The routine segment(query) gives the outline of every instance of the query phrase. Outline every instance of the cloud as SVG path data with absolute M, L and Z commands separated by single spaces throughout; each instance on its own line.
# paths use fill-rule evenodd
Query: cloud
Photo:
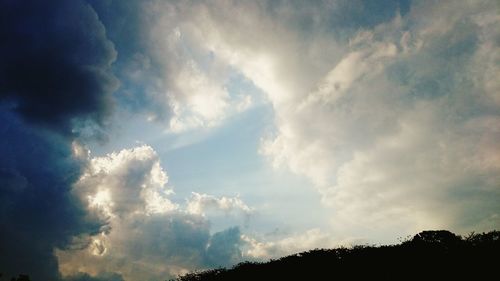
M 223 196 L 219 198 L 211 195 L 205 194 L 200 194 L 193 191 L 192 196 L 188 201 L 186 209 L 190 214 L 204 215 L 206 211 L 211 210 L 223 211 L 227 213 L 235 211 L 248 215 L 252 212 L 252 209 L 244 203 L 241 199 L 237 197 L 233 198 Z
M 59 280 L 59 269 L 65 278 L 79 280 L 164 278 L 195 269 L 231 264 L 244 257 L 267 258 L 316 247 L 333 245 L 332 233 L 339 239 L 368 234 L 373 239 L 414 233 L 424 228 L 448 228 L 457 232 L 488 230 L 499 226 L 500 146 L 494 141 L 500 138 L 499 54 L 498 7 L 494 1 L 462 2 L 426 2 L 390 1 L 384 6 L 368 1 L 319 1 L 314 3 L 263 1 L 166 2 L 162 1 L 100 1 L 78 2 L 53 1 L 49 3 L 2 1 L 0 12 L 0 112 L 2 137 L 0 141 L 0 221 L 3 230 L 0 247 L 10 254 L 0 256 L 0 270 L 11 276 L 25 271 L 38 280 Z M 115 95 L 120 109 L 144 113 L 152 120 L 162 120 L 174 132 L 215 126 L 252 104 L 254 98 L 247 93 L 236 94 L 228 90 L 234 76 L 244 77 L 265 93 L 265 99 L 274 109 L 275 134 L 265 135 L 259 151 L 275 166 L 285 167 L 309 179 L 332 214 L 330 231 L 316 230 L 279 239 L 258 239 L 242 233 L 238 227 L 212 233 L 209 219 L 213 211 L 249 214 L 252 210 L 241 199 L 194 193 L 185 206 L 174 202 L 168 179 L 153 148 L 144 146 L 90 159 L 80 141 L 103 132 L 114 103 L 112 93 L 121 85 Z
M 49 132 L 32 128 L 24 122 L 15 114 L 0 106 L 0 130 L 2 137 L 0 141 L 0 217 L 0 223 L 2 230 L 0 244 L 3 253 L 0 257 L 0 271 L 8 278 L 23 273 L 27 273 L 35 280 L 59 280 L 57 261 L 53 255 L 54 247 L 66 248 L 72 236 L 83 234 L 89 235 L 98 232 L 102 223 L 95 217 L 89 216 L 85 211 L 85 207 L 71 193 L 71 184 L 77 180 L 82 163 L 77 159 L 73 157 L 72 148 L 65 138 Z
M 88 0 L 90 4 L 96 11 L 106 28 L 106 34 L 113 42 L 118 53 L 113 69 L 115 74 L 120 80 L 120 86 L 116 95 L 116 101 L 121 108 L 127 111 L 145 114 L 152 119 L 163 120 L 170 120 L 172 113 L 166 93 L 165 72 L 162 65 L 150 52 L 150 44 L 149 29 L 155 18 L 145 12 L 145 1 L 100 1 Z
M 242 254 L 240 248 L 243 243 L 241 238 L 241 234 L 239 228 L 233 227 L 226 230 L 216 233 L 211 237 L 207 246 L 206 255 L 207 262 L 209 266 L 213 268 L 218 267 L 224 266 L 226 267 L 234 265 L 242 261 Z
M 197 59 L 186 56 L 180 40 L 171 46 L 159 44 L 158 54 L 141 43 L 129 43 L 130 38 L 141 38 L 141 32 L 150 26 L 142 23 L 142 6 L 138 2 L 108 7 L 108 3 L 54 1 L 49 3 L 1 1 L 0 34 L 3 43 L 0 47 L 0 93 L 2 129 L 0 172 L 1 188 L 0 193 L 2 234 L 1 247 L 9 255 L 2 255 L 0 269 L 6 276 L 27 273 L 35 280 L 61 280 L 60 270 L 68 280 L 138 280 L 145 276 L 166 277 L 215 264 L 229 264 L 236 261 L 237 228 L 216 234 L 210 233 L 210 224 L 206 217 L 187 213 L 168 198 L 172 191 L 166 187 L 167 177 L 161 168 L 156 153 L 149 147 L 140 147 L 104 157 L 90 159 L 82 143 L 91 138 L 105 136 L 106 126 L 114 104 L 113 92 L 119 88 L 116 74 L 123 86 L 116 94 L 121 107 L 127 102 L 130 108 L 148 106 L 145 110 L 157 119 L 180 120 L 177 126 L 211 126 L 222 120 L 229 105 L 236 105 L 242 110 L 248 106 L 250 99 L 243 97 L 230 98 L 223 82 L 208 76 L 218 74 Z M 115 17 L 129 13 L 127 24 L 120 24 Z M 164 49 L 169 56 L 162 56 L 161 64 L 155 64 Z M 225 244 L 223 237 L 230 237 L 235 244 Z M 141 83 L 152 88 L 132 87 Z M 131 262 L 129 267 L 122 266 L 124 261 Z M 123 7 L 115 12 L 109 7 Z
M 70 281 L 123 281 L 122 277 L 120 275 L 113 273 L 104 273 L 100 274 L 97 276 L 93 277 L 89 275 L 84 273 L 82 273 L 66 278 L 65 279 L 65 280 Z
M 41 3 L 37 1 L 28 1 L 21 4 L 15 1 L 1 1 L 0 37 L 3 43 L 0 49 L 0 100 L 9 103 L 13 109 L 29 122 L 56 130 L 67 135 L 77 133 L 85 127 L 102 126 L 112 107 L 112 92 L 118 87 L 118 81 L 111 72 L 111 64 L 117 55 L 112 42 L 107 39 L 105 29 L 94 10 L 86 3 L 79 1 L 69 3 L 65 1 L 52 1 L 48 3 Z M 76 19 L 69 22 L 68 18 Z
M 71 237 L 79 235 L 91 235 L 100 231 L 103 222 L 87 213 L 83 204 L 71 192 L 72 185 L 78 178 L 85 161 L 75 157 L 72 144 L 76 137 L 101 136 L 101 131 L 112 108 L 111 94 L 118 84 L 110 69 L 116 55 L 113 45 L 106 37 L 105 30 L 93 9 L 83 2 L 53 1 L 49 2 L 31 1 L 0 1 L 0 100 L 0 129 L 2 136 L 0 143 L 0 223 L 2 230 L 0 242 L 2 253 L 0 260 L 0 270 L 7 278 L 23 273 L 29 274 L 33 280 L 60 280 L 57 261 L 53 254 L 54 247 L 65 249 L 70 243 Z
M 119 91 L 118 100 L 123 107 L 146 115 L 150 121 L 158 121 L 166 125 L 168 130 L 177 133 L 195 129 L 215 127 L 231 116 L 248 108 L 252 101 L 246 93 L 233 93 L 228 90 L 228 86 L 231 82 L 231 74 L 235 72 L 206 49 L 192 31 L 192 16 L 189 10 L 189 3 L 177 3 L 161 1 L 130 1 L 126 2 L 116 1 L 111 2 L 91 1 L 106 25 L 109 35 L 117 45 L 117 50 L 123 55 L 118 57 L 116 64 L 117 74 L 124 83 Z M 116 18 L 126 18 L 130 21 L 117 21 Z
M 199 212 L 208 206 L 206 202 L 221 203 L 220 207 L 227 211 L 237 208 L 251 209 L 238 198 L 217 198 L 207 194 L 197 196 L 200 206 L 194 209 L 188 206 L 186 211 L 169 199 L 173 192 L 167 185 L 168 178 L 155 151 L 150 146 L 140 146 L 104 156 L 90 159 L 89 164 L 76 184 L 73 192 L 86 203 L 88 212 L 107 221 L 106 227 L 96 234 L 75 236 L 73 240 L 73 247 L 55 251 L 59 262 L 59 269 L 65 278 L 83 274 L 96 278 L 107 272 L 117 273 L 125 280 L 157 280 L 176 276 L 195 269 L 206 268 L 213 266 L 230 265 L 241 261 L 240 249 L 241 243 L 239 227 L 234 227 L 212 234 L 209 220 Z
M 192 9 L 188 3 L 174 3 L 157 1 L 144 6 L 144 12 L 156 20 L 151 22 L 148 28 L 150 46 L 149 53 L 161 66 L 163 76 L 165 105 L 171 109 L 172 114 L 169 123 L 169 129 L 174 132 L 181 132 L 192 129 L 201 128 L 208 128 L 216 126 L 229 117 L 247 108 L 250 100 L 248 93 L 239 94 L 228 91 L 228 86 L 231 82 L 231 77 L 236 71 L 205 47 L 205 43 L 199 36 L 197 27 L 193 25 L 193 18 L 197 16 L 204 16 Z
M 330 233 L 329 233 L 316 228 L 305 231 L 304 233 L 289 235 L 280 239 L 268 239 L 270 238 L 260 239 L 244 235 L 242 238 L 246 245 L 244 249 L 243 254 L 246 259 L 250 259 L 265 260 L 273 258 L 277 258 L 317 248 L 326 248 L 341 245 L 345 246 L 345 244 L 333 238 Z
M 90 207 L 100 210 L 107 217 L 122 217 L 128 214 L 162 214 L 179 208 L 166 197 L 174 191 L 166 188 L 167 176 L 161 167 L 157 155 L 150 146 L 141 146 L 128 150 L 123 150 L 118 153 L 112 153 L 106 156 L 91 159 L 88 169 L 82 175 L 76 186 L 75 190 L 81 198 L 86 198 Z
M 405 234 L 425 228 L 449 228 L 457 232 L 498 227 L 498 162 L 499 146 L 487 140 L 498 139 L 498 83 L 495 78 L 499 68 L 496 58 L 498 46 L 498 32 L 492 27 L 499 23 L 495 1 L 483 1 L 476 3 L 424 3 L 391 2 L 390 8 L 380 8 L 368 1 L 336 2 L 305 6 L 295 3 L 248 3 L 221 1 L 209 5 L 175 6 L 173 14 L 182 13 L 185 19 L 178 27 L 183 37 L 202 46 L 198 51 L 208 50 L 218 62 L 238 71 L 265 92 L 275 114 L 276 134 L 264 138 L 260 151 L 276 166 L 282 166 L 307 177 L 322 195 L 324 204 L 332 208 L 332 227 L 337 234 L 372 232 L 375 240 L 390 232 Z M 346 19 L 360 15 L 368 17 L 351 23 Z M 159 4 L 153 6 L 160 11 L 165 7 Z
M 484 144 L 486 139 L 498 139 L 498 105 L 490 73 L 497 73 L 500 65 L 480 60 L 482 56 L 494 56 L 492 50 L 498 48 L 498 33 L 490 28 L 490 24 L 498 24 L 498 14 L 487 6 L 494 4 L 485 1 L 484 5 L 438 5 L 434 7 L 419 5 L 413 8 L 406 17 L 396 16 L 389 22 L 361 31 L 350 40 L 350 47 L 339 62 L 317 82 L 317 89 L 302 93 L 302 101 L 293 101 L 283 108 L 278 103 L 275 107 L 278 117 L 276 136 L 264 141 L 261 150 L 276 166 L 288 166 L 292 171 L 309 177 L 323 197 L 323 202 L 334 209 L 333 226 L 339 234 L 348 231 L 360 231 L 408 233 L 425 228 L 449 228 L 461 231 L 498 227 L 498 169 L 499 145 Z M 481 17 L 489 18 L 488 24 L 476 20 Z M 427 15 L 428 8 L 436 12 Z M 488 67 L 488 72 L 479 71 Z

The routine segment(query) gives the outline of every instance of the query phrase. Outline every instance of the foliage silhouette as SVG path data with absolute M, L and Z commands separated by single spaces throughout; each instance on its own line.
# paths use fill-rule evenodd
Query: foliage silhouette
M 30 281 L 30 279 L 28 275 L 22 274 L 18 274 L 20 275 L 16 278 L 12 277 L 14 278 L 11 278 L 11 281 Z M 1 274 L 0 276 L 1 278 Z
M 335 280 L 339 279 L 356 280 L 364 279 L 381 280 L 418 280 L 429 279 L 434 280 L 441 279 L 445 280 L 469 278 L 475 280 L 491 278 L 497 274 L 496 270 L 500 256 L 500 231 L 478 234 L 472 233 L 465 237 L 461 237 L 443 229 L 438 231 L 424 231 L 396 245 L 382 246 L 357 246 L 349 248 L 344 247 L 333 249 L 317 249 L 284 257 L 263 263 L 251 262 L 243 262 L 230 269 L 218 268 L 200 272 L 195 272 L 176 278 L 177 281 L 271 280 Z

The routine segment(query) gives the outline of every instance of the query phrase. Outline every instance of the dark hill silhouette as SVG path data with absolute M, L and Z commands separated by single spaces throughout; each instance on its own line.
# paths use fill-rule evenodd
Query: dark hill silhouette
M 479 234 L 472 233 L 465 237 L 459 236 L 444 230 L 437 231 L 424 231 L 407 240 L 396 245 L 380 246 L 355 246 L 350 248 L 318 249 L 300 253 L 263 263 L 251 262 L 243 262 L 230 269 L 221 268 L 191 273 L 177 278 L 176 281 L 207 281 L 274 280 L 498 280 L 500 260 L 500 231 L 495 231 Z M 13 277 L 10 281 L 30 281 L 29 275 L 20 274 L 17 278 Z M 9 279 L 3 279 L 0 272 L 0 281 Z
M 397 245 L 381 246 L 355 246 L 350 248 L 318 249 L 300 253 L 263 263 L 245 262 L 239 264 L 230 269 L 221 268 L 191 273 L 177 278 L 176 281 L 243 280 L 440 280 L 497 280 L 499 275 L 500 257 L 500 231 L 494 231 L 487 233 L 477 234 L 473 233 L 465 237 L 458 236 L 448 231 L 424 231 Z

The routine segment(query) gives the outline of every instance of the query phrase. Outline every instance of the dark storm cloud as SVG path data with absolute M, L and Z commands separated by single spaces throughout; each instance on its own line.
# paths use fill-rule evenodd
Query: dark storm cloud
M 110 111 L 112 103 L 112 92 L 117 88 L 118 82 L 111 72 L 110 68 L 117 55 L 112 42 L 107 39 L 105 29 L 94 10 L 88 4 L 78 1 L 15 1 L 1 0 L 0 5 L 0 77 L 0 100 L 9 101 L 17 112 L 29 122 L 49 127 L 65 134 L 69 134 L 79 122 L 93 121 L 100 126 Z
M 30 274 L 33 280 L 48 281 L 58 279 L 58 271 L 57 262 L 53 254 L 54 247 L 64 247 L 68 244 L 70 237 L 83 233 L 93 233 L 99 229 L 97 222 L 88 220 L 83 207 L 70 195 L 70 185 L 79 177 L 80 165 L 72 156 L 70 147 L 65 138 L 30 128 L 12 113 L 0 107 L 0 156 L 0 270 L 7 278 L 22 273 Z
M 157 2 L 152 0 L 140 1 L 135 0 L 125 1 L 111 1 L 89 0 L 89 2 L 99 15 L 100 19 L 106 27 L 107 35 L 115 44 L 116 49 L 120 55 L 114 64 L 114 70 L 121 82 L 117 97 L 117 101 L 120 105 L 134 112 L 145 113 L 159 120 L 167 120 L 172 113 L 165 96 L 166 86 L 163 81 L 168 72 L 151 51 L 151 28 L 157 20 L 148 10 L 147 6 Z
M 79 177 L 82 164 L 72 156 L 72 142 L 82 128 L 97 128 L 103 126 L 112 106 L 112 93 L 118 86 L 117 80 L 111 72 L 111 64 L 117 55 L 112 42 L 106 38 L 105 29 L 94 10 L 88 4 L 78 1 L 18 1 L 0 0 L 0 207 L 0 272 L 8 278 L 21 273 L 29 274 L 34 281 L 50 281 L 60 279 L 57 262 L 53 254 L 54 247 L 63 248 L 69 244 L 71 237 L 94 233 L 100 229 L 100 223 L 96 220 L 89 218 L 80 201 L 71 195 L 71 186 Z

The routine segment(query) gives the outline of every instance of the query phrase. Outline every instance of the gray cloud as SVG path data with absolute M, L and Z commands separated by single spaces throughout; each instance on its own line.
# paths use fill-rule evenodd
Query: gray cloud
M 147 114 L 157 120 L 168 121 L 172 114 L 166 94 L 167 86 L 164 80 L 169 75 L 164 68 L 162 62 L 157 60 L 152 52 L 151 47 L 150 29 L 153 22 L 157 19 L 147 12 L 146 7 L 155 1 L 95 1 L 88 1 L 97 12 L 101 20 L 106 27 L 106 35 L 115 43 L 115 48 L 119 54 L 113 68 L 121 83 L 116 95 L 117 101 L 122 107 L 137 113 Z
M 243 243 L 241 238 L 241 234 L 239 228 L 235 227 L 216 233 L 211 237 L 206 250 L 206 262 L 209 266 L 213 268 L 217 267 L 226 266 L 225 267 L 234 265 L 242 261 L 242 253 L 240 249 Z
M 38 130 L 34 130 L 21 121 L 16 115 L 1 108 L 0 113 L 1 125 L 0 156 L 0 225 L 2 230 L 0 236 L 0 247 L 3 253 L 0 257 L 0 271 L 8 278 L 23 273 L 29 274 L 33 280 L 59 280 L 57 261 L 53 255 L 53 247 L 64 248 L 68 245 L 72 236 L 84 233 L 90 234 L 100 231 L 100 221 L 87 215 L 84 207 L 71 193 L 71 184 L 78 179 L 81 164 L 78 160 L 73 158 L 71 145 L 61 136 Z
M 252 102 L 250 95 L 229 93 L 227 86 L 230 82 L 231 67 L 224 63 L 200 42 L 196 34 L 191 32 L 194 27 L 191 21 L 199 11 L 189 8 L 198 6 L 193 2 L 145 1 L 112 1 L 108 2 L 91 1 L 106 25 L 110 37 L 116 43 L 116 47 L 120 55 L 115 63 L 118 77 L 122 80 L 122 86 L 118 92 L 117 99 L 124 108 L 143 114 L 151 121 L 155 120 L 163 124 L 170 130 L 176 132 L 217 126 L 230 116 L 244 110 L 250 106 Z M 116 20 L 118 18 L 131 19 L 126 21 Z
M 494 8 L 487 8 L 492 2 L 485 1 L 481 5 L 440 3 L 431 8 L 427 5 L 415 5 L 405 17 L 397 16 L 388 22 L 360 31 L 349 40 L 349 48 L 327 74 L 317 82 L 317 88 L 305 93 L 290 91 L 300 99 L 275 108 L 279 116 L 277 136 L 264 143 L 262 150 L 277 165 L 287 166 L 297 173 L 308 176 L 323 195 L 323 202 L 335 209 L 332 225 L 340 234 L 351 228 L 350 232 L 367 231 L 382 237 L 389 228 L 394 233 L 410 233 L 425 228 L 448 228 L 464 232 L 476 229 L 486 230 L 498 226 L 498 177 L 498 146 L 486 140 L 498 138 L 498 93 L 494 91 L 499 83 L 493 81 L 492 73 L 499 73 L 499 64 L 492 62 L 498 49 L 498 33 L 490 28 L 499 21 Z
M 116 95 L 121 106 L 166 122 L 175 130 L 214 126 L 232 114 L 241 102 L 225 89 L 230 73 L 239 73 L 263 90 L 275 113 L 275 135 L 265 137 L 260 150 L 274 165 L 285 167 L 310 179 L 332 212 L 332 233 L 342 238 L 369 232 L 373 239 L 408 234 L 427 228 L 450 228 L 455 231 L 484 230 L 499 226 L 499 145 L 499 64 L 498 5 L 493 1 L 463 2 L 416 2 L 409 8 L 405 1 L 391 1 L 388 9 L 371 1 L 322 1 L 310 6 L 300 2 L 259 2 L 221 1 L 207 2 L 121 1 L 59 2 L 46 3 L 2 1 L 0 12 L 0 88 L 1 112 L 0 169 L 1 249 L 10 255 L 0 256 L 0 269 L 10 275 L 27 272 L 37 280 L 59 280 L 58 268 L 67 279 L 79 280 L 164 278 L 194 269 L 234 263 L 242 257 L 269 257 L 298 249 L 295 244 L 315 246 L 332 245 L 329 235 L 317 230 L 277 241 L 258 241 L 247 236 L 242 240 L 238 227 L 211 234 L 209 220 L 199 215 L 207 207 L 224 208 L 220 198 L 207 195 L 192 203 L 199 202 L 199 211 L 189 212 L 170 200 L 167 179 L 152 148 L 144 147 L 92 159 L 75 158 L 71 149 L 74 137 L 104 126 L 113 104 L 112 93 L 118 86 L 112 68 L 123 83 Z M 244 204 L 229 200 L 230 208 L 245 210 Z M 243 252 L 244 240 L 250 248 Z
M 123 281 L 122 277 L 118 274 L 114 273 L 102 273 L 94 277 L 84 273 L 81 273 L 64 279 L 67 281 Z
M 55 247 L 66 249 L 74 235 L 91 235 L 99 232 L 103 222 L 87 213 L 82 202 L 71 193 L 72 185 L 79 177 L 84 162 L 74 157 L 72 143 L 77 136 L 99 136 L 112 107 L 112 92 L 117 88 L 118 82 L 111 72 L 111 64 L 117 55 L 112 43 L 106 38 L 105 29 L 92 8 L 82 1 L 21 1 L 0 1 L 0 119 L 0 129 L 2 137 L 0 141 L 0 228 L 0 246 L 2 254 L 0 258 L 0 271 L 8 278 L 23 273 L 29 274 L 33 280 L 59 280 L 58 264 L 53 252 Z
M 105 29 L 94 10 L 86 3 L 79 1 L 69 3 L 65 1 L 53 1 L 46 3 L 35 1 L 28 1 L 21 3 L 14 1 L 1 1 L 0 37 L 3 43 L 0 49 L 0 99 L 9 103 L 13 109 L 29 122 L 53 129 L 65 134 L 72 134 L 80 127 L 89 126 L 88 121 L 101 126 L 110 112 L 112 104 L 111 93 L 117 88 L 118 82 L 111 72 L 111 64 L 117 55 L 112 43 L 106 37 Z
M 88 212 L 107 221 L 107 227 L 95 234 L 75 236 L 73 242 L 84 246 L 56 250 L 59 263 L 59 269 L 65 278 L 82 273 L 95 277 L 109 271 L 118 273 L 126 280 L 159 280 L 185 273 L 192 270 L 220 265 L 230 265 L 241 261 L 242 256 L 239 249 L 242 244 L 239 228 L 233 227 L 212 235 L 209 218 L 188 209 L 184 210 L 169 199 L 173 191 L 167 185 L 168 177 L 161 167 L 158 156 L 150 146 L 141 146 L 131 149 L 127 149 L 101 157 L 89 158 L 89 164 L 75 185 L 74 193 L 85 202 Z M 226 199 L 230 203 L 237 203 L 247 207 L 241 200 Z M 209 199 L 215 197 L 206 195 Z
M 498 210 L 495 203 L 498 197 L 498 146 L 487 140 L 497 139 L 498 101 L 498 32 L 492 27 L 498 24 L 497 4 L 492 0 L 472 3 L 442 3 L 420 2 L 409 5 L 394 2 L 390 9 L 369 2 L 331 2 L 306 7 L 288 2 L 271 5 L 243 2 L 223 1 L 205 5 L 181 5 L 171 13 L 183 13 L 183 20 L 178 26 L 187 46 L 202 46 L 221 62 L 240 72 L 266 93 L 275 113 L 276 134 L 264 140 L 260 151 L 275 165 L 287 167 L 294 172 L 307 176 L 322 195 L 324 203 L 333 209 L 332 227 L 340 236 L 371 231 L 374 239 L 386 237 L 388 232 L 406 234 L 425 228 L 449 228 L 459 232 L 498 226 Z M 350 25 L 334 14 L 350 16 L 363 15 L 372 16 Z M 156 3 L 155 10 L 162 11 L 173 5 Z M 300 25 L 303 15 L 311 15 L 314 20 Z M 174 33 L 158 25 L 165 37 Z

